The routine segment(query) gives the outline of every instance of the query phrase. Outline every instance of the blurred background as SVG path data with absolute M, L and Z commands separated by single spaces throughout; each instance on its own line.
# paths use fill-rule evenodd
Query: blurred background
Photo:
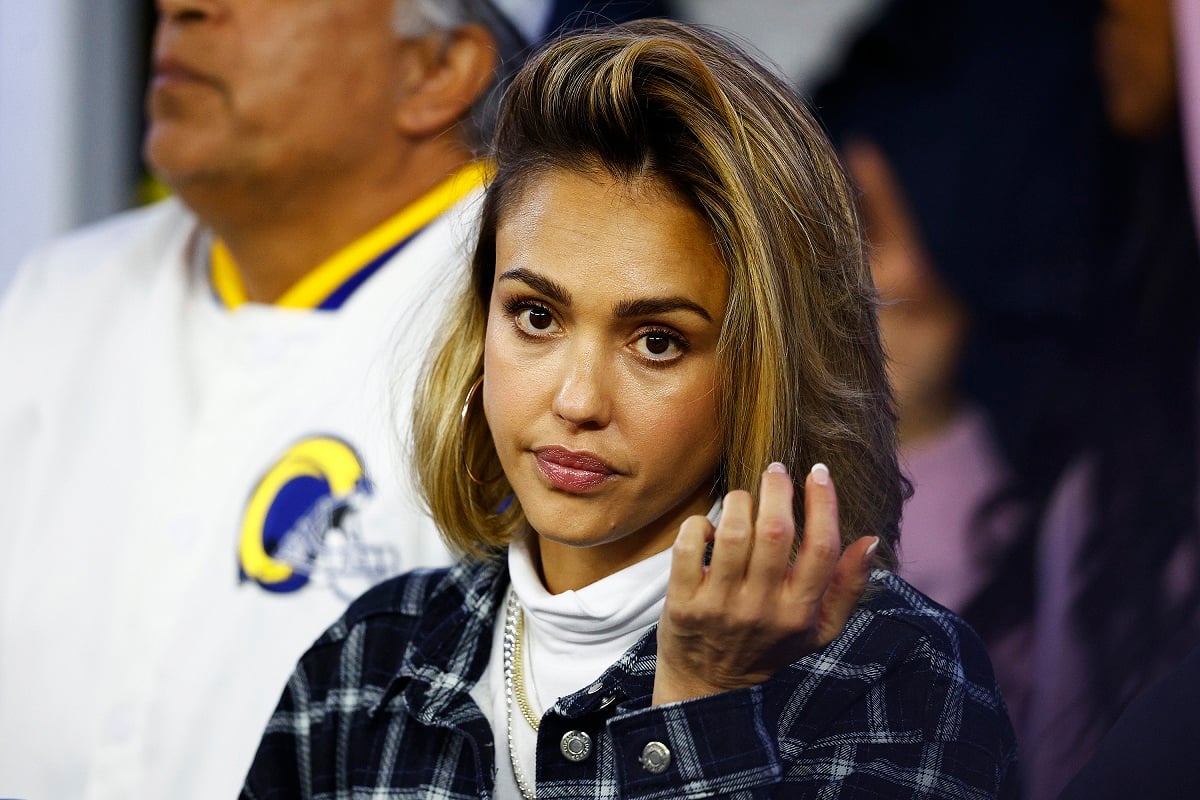
M 152 0 L 0 0 L 0 292 L 6 287 L 21 257 L 38 242 L 136 203 L 142 170 L 139 154 L 142 119 L 141 100 L 146 77 L 154 9 Z M 739 33 L 774 60 L 785 73 L 810 86 L 831 65 L 838 49 L 881 0 L 673 0 L 672 9 L 679 17 L 710 23 Z

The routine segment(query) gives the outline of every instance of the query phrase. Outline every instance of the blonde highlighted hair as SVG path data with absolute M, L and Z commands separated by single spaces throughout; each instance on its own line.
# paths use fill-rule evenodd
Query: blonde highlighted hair
M 482 373 L 484 338 L 494 274 L 497 224 L 534 178 L 553 170 L 608 174 L 626 183 L 660 183 L 692 203 L 709 224 L 731 282 L 728 306 L 719 344 L 719 415 L 723 448 L 721 488 L 758 489 L 761 471 L 773 460 L 783 461 L 794 475 L 803 476 L 814 461 L 828 463 L 839 491 L 842 540 L 879 535 L 878 564 L 893 568 L 901 507 L 909 488 L 898 467 L 894 414 L 874 312 L 874 293 L 851 188 L 821 128 L 791 87 L 723 37 L 710 31 L 667 21 L 642 21 L 561 38 L 530 60 L 514 79 L 502 106 L 494 152 L 496 175 L 488 187 L 470 281 L 457 300 L 419 391 L 414 419 L 416 468 L 425 498 L 450 547 L 462 555 L 482 558 L 506 545 L 525 520 L 504 477 L 479 487 L 466 476 L 464 456 L 476 476 L 498 476 L 500 467 L 482 411 L 477 406 L 460 428 L 459 412 L 469 389 Z

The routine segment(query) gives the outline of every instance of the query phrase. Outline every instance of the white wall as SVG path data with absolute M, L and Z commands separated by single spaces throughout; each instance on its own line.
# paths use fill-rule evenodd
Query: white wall
M 137 171 L 128 149 L 136 134 L 140 90 L 136 85 L 140 56 L 139 33 L 141 3 L 132 0 L 0 0 L 0 293 L 6 287 L 19 260 L 31 247 L 55 234 L 129 206 Z
M 844 40 L 882 5 L 883 0 L 672 0 L 673 6 L 684 19 L 730 30 L 750 42 L 804 89 L 823 76 L 825 71 L 837 65 L 829 60 L 837 55 Z

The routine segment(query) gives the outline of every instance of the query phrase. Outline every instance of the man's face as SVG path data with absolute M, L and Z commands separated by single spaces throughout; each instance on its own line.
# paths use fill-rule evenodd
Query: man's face
M 298 191 L 318 184 L 323 176 L 365 169 L 399 144 L 393 121 L 396 103 L 404 89 L 405 69 L 411 67 L 412 45 L 392 34 L 391 19 L 394 0 L 160 0 L 152 75 L 147 94 L 148 130 L 143 148 L 148 163 L 178 191 L 196 183 L 253 185 L 281 181 Z

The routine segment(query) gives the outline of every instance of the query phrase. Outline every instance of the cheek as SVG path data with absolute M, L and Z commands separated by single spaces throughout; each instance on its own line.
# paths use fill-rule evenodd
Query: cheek
M 499 441 L 500 436 L 524 429 L 542 396 L 538 389 L 549 370 L 529 363 L 529 358 L 514 341 L 506 319 L 493 313 L 489 319 L 484 348 L 484 363 L 483 406 L 489 426 L 497 437 L 497 448 L 502 449 L 503 442 Z
M 698 476 L 716 470 L 720 457 L 721 440 L 717 408 L 717 391 L 714 370 L 704 370 L 699 374 L 665 391 L 643 392 L 635 407 L 627 407 L 627 419 L 639 429 L 637 450 L 651 455 L 667 472 L 674 474 L 677 469 Z
M 248 119 L 261 119 L 262 126 L 295 131 L 297 140 L 314 137 L 354 139 L 362 134 L 360 128 L 391 109 L 385 103 L 386 87 L 393 79 L 384 68 L 391 63 L 390 53 L 381 49 L 379 37 L 335 13 L 322 12 L 322 4 L 311 4 L 312 12 L 300 18 L 294 4 L 280 5 L 285 12 L 275 16 L 276 23 L 258 23 L 273 31 L 269 37 L 260 37 L 253 43 L 241 43 L 240 85 L 242 90 L 235 94 L 239 109 Z M 331 115 L 330 108 L 339 109 Z

